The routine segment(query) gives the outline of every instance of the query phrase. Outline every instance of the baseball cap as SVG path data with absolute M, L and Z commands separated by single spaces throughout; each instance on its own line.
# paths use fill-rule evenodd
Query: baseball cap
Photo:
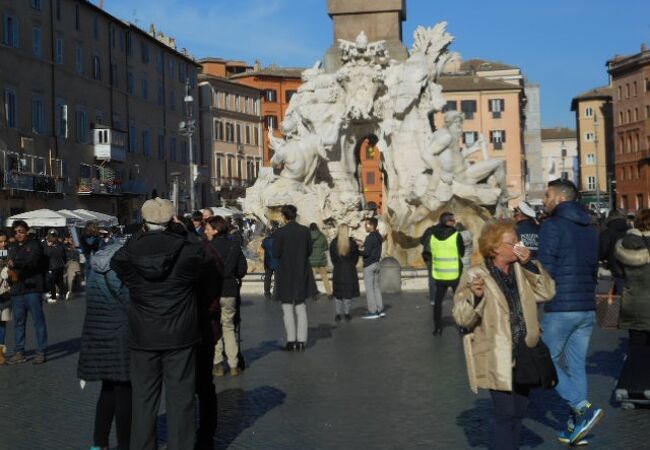
M 523 201 L 518 204 L 518 205 L 517 209 L 523 214 L 531 218 L 535 218 L 536 216 L 536 212 L 527 202 Z

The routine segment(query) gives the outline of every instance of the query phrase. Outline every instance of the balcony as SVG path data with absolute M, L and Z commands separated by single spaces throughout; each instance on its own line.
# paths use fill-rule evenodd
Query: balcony
M 93 129 L 93 146 L 95 159 L 102 161 L 113 161 L 124 162 L 126 159 L 126 133 L 117 130 L 104 127 L 97 127 Z
M 79 195 L 120 195 L 122 192 L 122 187 L 119 180 L 113 180 L 97 178 L 89 178 L 83 177 L 79 179 L 77 191 Z
M 61 174 L 61 161 L 57 159 L 51 159 L 46 165 L 46 159 L 32 154 L 23 154 L 16 152 L 2 150 L 0 153 L 0 189 L 26 191 L 56 194 L 63 194 L 63 180 Z

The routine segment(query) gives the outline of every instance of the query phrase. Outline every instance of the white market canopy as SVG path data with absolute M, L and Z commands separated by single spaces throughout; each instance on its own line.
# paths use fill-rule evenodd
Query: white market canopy
M 32 211 L 26 212 L 9 217 L 6 221 L 6 226 L 11 226 L 14 221 L 19 220 L 23 220 L 31 227 L 65 227 L 71 223 L 71 220 L 65 215 L 49 209 L 39 209 Z
M 75 220 L 78 225 L 84 225 L 90 222 L 95 222 L 102 226 L 117 226 L 118 222 L 117 218 L 113 216 L 99 212 L 83 209 L 77 209 L 73 210 L 61 210 L 58 212 L 68 216 Z
M 213 215 L 215 216 L 230 217 L 234 216 L 235 217 L 240 217 L 244 214 L 240 211 L 235 209 L 224 207 L 210 207 L 205 209 L 211 209 Z

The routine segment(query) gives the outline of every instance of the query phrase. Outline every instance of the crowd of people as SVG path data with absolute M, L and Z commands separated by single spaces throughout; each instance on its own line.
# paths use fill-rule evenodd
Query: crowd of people
M 13 222 L 11 236 L 1 231 L 0 260 L 0 364 L 24 364 L 26 315 L 31 314 L 38 340 L 34 364 L 46 363 L 47 329 L 42 302 L 68 299 L 79 278 L 85 279 L 86 305 L 77 375 L 82 382 L 102 382 L 96 408 L 93 450 L 107 449 L 113 421 L 120 449 L 156 449 L 156 419 L 164 386 L 169 449 L 213 448 L 218 404 L 213 377 L 239 376 L 245 368 L 238 337 L 242 281 L 248 271 L 240 227 L 208 209 L 179 217 L 169 199 L 147 199 L 142 208 L 143 228 L 126 239 L 92 224 L 86 227 L 77 243 L 49 229 L 41 243 L 24 221 Z M 556 180 L 549 183 L 544 202 L 546 214 L 540 222 L 537 212 L 523 201 L 513 212 L 513 218 L 488 221 L 476 239 L 451 211 L 441 214 L 438 223 L 425 231 L 420 239 L 428 273 L 429 299 L 433 307 L 433 335 L 440 336 L 444 330 L 443 302 L 450 288 L 454 292 L 453 317 L 463 338 L 470 388 L 489 390 L 493 402 L 496 449 L 517 449 L 531 389 L 553 386 L 567 405 L 567 424 L 557 439 L 571 445 L 581 445 L 604 412 L 590 401 L 586 372 L 586 356 L 596 320 L 594 310 L 599 261 L 605 263 L 623 300 L 620 327 L 630 330 L 630 345 L 650 347 L 650 210 L 639 210 L 633 225 L 621 211 L 611 212 L 604 230 L 599 230 L 588 211 L 577 201 L 578 191 L 570 181 Z M 352 321 L 351 302 L 360 296 L 359 264 L 362 259 L 367 310 L 362 320 L 386 318 L 380 286 L 382 247 L 386 237 L 375 214 L 365 220 L 365 240 L 353 239 L 349 225 L 340 223 L 330 244 L 314 222 L 308 227 L 299 224 L 295 205 L 281 207 L 282 223 L 273 223 L 264 237 L 264 296 L 281 304 L 286 335 L 285 351 L 305 352 L 308 341 L 308 300 L 320 297 L 316 282 L 319 277 L 333 306 L 335 323 Z M 6 322 L 14 321 L 15 345 L 13 356 L 5 358 Z M 195 431 L 194 396 L 199 400 L 199 425 Z M 540 375 L 538 361 L 547 362 L 551 369 Z M 472 249 L 478 242 L 478 256 Z

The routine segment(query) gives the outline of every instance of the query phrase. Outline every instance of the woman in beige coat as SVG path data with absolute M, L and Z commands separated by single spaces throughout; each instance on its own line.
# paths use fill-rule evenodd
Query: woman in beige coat
M 540 263 L 531 261 L 531 252 L 519 242 L 515 222 L 508 220 L 501 220 L 486 224 L 479 239 L 479 250 L 485 261 L 468 270 L 461 279 L 454 299 L 453 316 L 458 325 L 468 332 L 464 337 L 464 343 L 470 386 L 475 393 L 480 389 L 489 389 L 495 409 L 495 449 L 518 449 L 522 421 L 527 409 L 530 388 L 513 383 L 513 371 L 516 363 L 513 351 L 518 343 L 524 341 L 528 347 L 535 347 L 540 339 L 541 331 L 537 313 L 537 303 L 551 300 L 555 294 L 555 283 Z

